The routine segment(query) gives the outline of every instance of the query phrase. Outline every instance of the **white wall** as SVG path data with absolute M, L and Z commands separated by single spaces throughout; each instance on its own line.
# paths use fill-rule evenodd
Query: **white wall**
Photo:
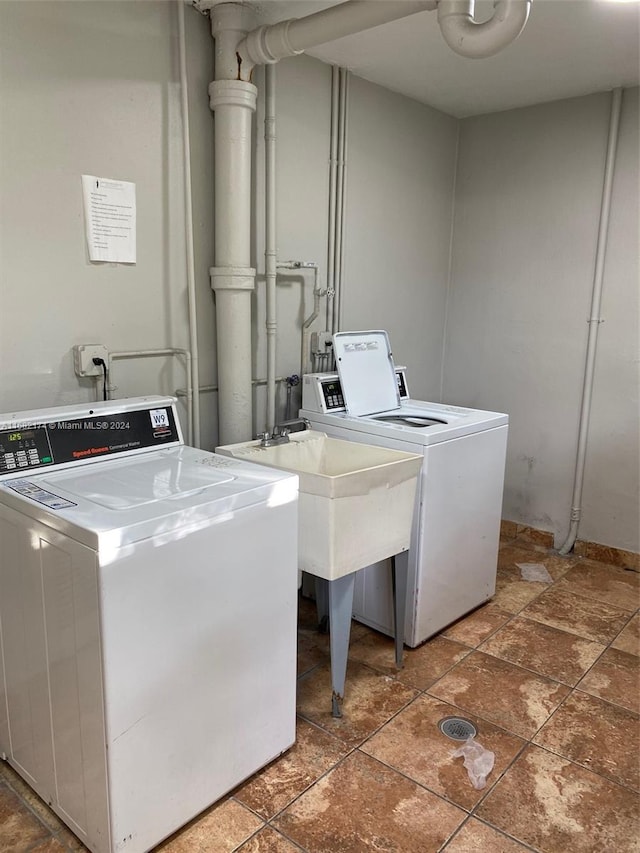
M 384 329 L 389 333 L 395 364 L 407 364 L 411 395 L 419 399 L 437 399 L 440 392 L 440 378 L 453 203 L 453 189 L 458 121 L 443 113 L 354 77 L 350 89 L 345 275 L 343 329 Z
M 181 130 L 176 7 L 169 2 L 55 2 L 0 3 L 3 63 L 0 90 L 2 117 L 0 164 L 3 185 L 0 233 L 2 242 L 1 411 L 93 399 L 97 389 L 91 380 L 78 380 L 73 371 L 71 349 L 74 343 L 102 343 L 112 350 L 188 345 Z M 412 366 L 414 393 L 434 395 L 438 387 L 457 121 L 448 116 L 355 78 L 351 83 L 350 142 L 344 325 L 349 328 L 388 327 L 399 360 Z M 277 66 L 278 200 L 278 257 L 320 262 L 322 279 L 326 285 L 329 180 L 331 69 L 316 60 L 300 55 Z M 213 263 L 213 120 L 206 90 L 213 73 L 213 49 L 208 20 L 190 8 L 186 9 L 201 384 L 216 384 L 215 313 L 208 272 Z M 92 264 L 87 259 L 79 178 L 83 172 L 136 182 L 138 203 L 138 262 L 134 265 Z M 313 307 L 313 275 L 281 275 L 278 280 L 278 376 L 300 373 L 300 329 Z M 264 265 L 263 71 L 258 68 L 259 105 L 255 123 L 255 202 L 253 252 L 259 279 L 254 297 L 254 377 L 266 377 Z M 112 369 L 113 396 L 172 391 L 185 385 L 184 371 L 177 363 L 154 361 L 116 362 Z M 202 394 L 202 446 L 216 445 L 216 392 Z M 265 388 L 255 391 L 255 431 L 265 428 Z M 284 386 L 279 386 L 277 414 L 283 417 L 286 398 Z M 301 399 L 297 388 L 291 401 L 294 415 Z M 325 304 L 313 329 L 324 328 Z M 379 227 L 386 237 L 373 252 Z
M 277 201 L 277 260 L 299 260 L 320 263 L 322 286 L 326 288 L 331 96 L 331 68 L 303 55 L 280 62 L 276 67 Z M 313 310 L 313 270 L 303 272 L 283 271 L 278 275 L 277 292 L 278 330 L 276 376 L 288 376 L 300 373 L 301 343 L 301 325 Z M 264 138 L 263 69 L 258 69 L 259 101 L 255 124 L 257 137 L 255 233 L 257 284 L 254 300 L 254 377 L 264 378 L 266 373 L 264 225 Z M 266 401 L 265 386 L 256 390 L 254 420 L 256 432 L 273 427 L 266 424 Z M 276 417 L 284 418 L 286 402 L 286 386 L 280 383 L 277 394 Z M 300 386 L 292 390 L 291 416 L 296 417 L 300 404 Z M 312 329 L 324 330 L 324 300 L 321 314 Z
M 444 393 L 450 402 L 509 412 L 511 423 L 503 517 L 555 532 L 557 541 L 562 541 L 568 529 L 586 343 L 611 95 L 600 94 L 462 121 L 456 197 L 452 284 L 449 297 Z M 595 393 L 593 422 L 588 451 L 585 515 L 579 537 L 638 551 L 638 228 L 637 89 L 626 93 L 607 267 Z
M 78 380 L 73 371 L 71 349 L 74 343 L 103 343 L 112 351 L 187 345 L 185 279 L 183 179 L 175 4 L 167 3 L 3 2 L 0 6 L 0 49 L 2 53 L 0 156 L 1 205 L 0 212 L 1 279 L 0 362 L 2 372 L 0 411 L 94 399 L 93 380 Z M 90 264 L 85 244 L 80 175 L 89 174 L 135 182 L 137 193 L 137 264 Z M 118 396 L 170 391 L 185 383 L 184 368 L 165 360 L 161 362 L 116 363 L 111 378 Z
M 457 131 L 457 121 L 449 116 L 353 76 L 349 96 L 343 329 L 385 328 L 389 333 L 396 361 L 411 366 L 411 391 L 417 396 L 436 396 L 439 392 Z M 323 288 L 326 284 L 331 100 L 331 67 L 301 55 L 277 64 L 278 258 L 320 262 Z M 280 274 L 278 280 L 278 354 L 276 374 L 283 377 L 300 371 L 300 326 L 313 309 L 313 274 Z M 255 125 L 258 133 L 256 262 L 260 276 L 255 301 L 258 373 L 265 374 L 264 291 L 262 164 L 263 113 L 261 104 Z M 262 429 L 264 389 L 256 393 L 256 429 Z M 325 330 L 325 300 L 312 331 Z M 279 386 L 278 411 L 282 414 L 286 398 L 285 386 Z M 295 417 L 300 389 L 293 391 Z

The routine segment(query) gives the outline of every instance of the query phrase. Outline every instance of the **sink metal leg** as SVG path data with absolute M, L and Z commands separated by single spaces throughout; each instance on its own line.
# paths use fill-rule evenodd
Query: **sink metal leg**
M 395 655 L 396 668 L 403 668 L 403 654 L 408 576 L 408 550 L 391 557 L 391 561 L 394 619 Z
M 316 605 L 318 624 L 318 630 L 322 633 L 329 633 L 329 580 L 315 576 L 315 589 Z
M 332 695 L 332 715 L 337 718 L 342 716 L 341 706 L 344 696 L 348 652 L 353 602 L 355 573 L 351 573 L 328 582 L 329 600 L 330 640 Z

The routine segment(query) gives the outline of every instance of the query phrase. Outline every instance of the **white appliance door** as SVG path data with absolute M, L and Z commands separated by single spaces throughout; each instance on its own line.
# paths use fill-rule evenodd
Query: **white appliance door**
M 387 333 L 383 331 L 368 331 L 366 332 L 339 332 L 333 336 L 336 361 L 346 410 L 349 415 L 358 416 L 386 411 L 399 407 L 400 397 L 390 345 Z
M 150 538 L 101 569 L 103 653 L 109 775 L 113 838 L 127 841 L 122 850 L 141 851 L 148 850 L 293 744 L 295 736 L 297 572 L 297 502 L 258 504 L 212 519 L 208 527 L 162 543 Z

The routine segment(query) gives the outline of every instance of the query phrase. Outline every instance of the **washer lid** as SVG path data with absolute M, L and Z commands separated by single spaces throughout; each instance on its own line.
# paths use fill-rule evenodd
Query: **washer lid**
M 388 336 L 385 331 L 361 331 L 359 332 L 340 332 L 333 335 L 334 349 L 346 410 L 349 415 L 360 416 L 395 410 L 400 407 L 400 398 L 394 365 Z
M 90 501 L 95 505 L 113 510 L 129 510 L 149 504 L 167 500 L 189 499 L 196 495 L 204 496 L 206 491 L 217 489 L 237 478 L 227 472 L 183 462 L 179 457 L 149 454 L 145 459 L 136 460 L 136 464 L 128 464 L 124 461 L 118 464 L 79 468 L 42 476 L 40 481 L 43 485 L 64 490 L 75 502 Z
M 85 465 L 57 471 L 34 473 L 26 479 L 6 479 L 0 483 L 0 508 L 7 506 L 92 548 L 106 549 L 110 555 L 122 548 L 145 539 L 160 537 L 162 541 L 183 536 L 187 530 L 224 521 L 244 508 L 261 504 L 268 506 L 297 499 L 297 475 L 181 445 L 177 447 L 153 450 L 125 459 L 99 459 Z

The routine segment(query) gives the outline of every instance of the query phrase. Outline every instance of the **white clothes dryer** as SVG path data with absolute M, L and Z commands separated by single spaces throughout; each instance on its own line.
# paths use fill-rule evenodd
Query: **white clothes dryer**
M 333 339 L 339 374 L 311 374 L 304 376 L 301 416 L 308 419 L 312 427 L 334 437 L 423 454 L 424 459 L 416 493 L 409 563 L 405 642 L 413 648 L 492 597 L 495 589 L 508 428 L 507 414 L 413 400 L 409 396 L 404 368 L 395 369 L 386 332 L 338 332 Z M 353 618 L 392 636 L 393 632 L 392 594 L 387 565 L 377 563 L 357 575 Z
M 294 743 L 295 735 L 297 568 L 297 476 L 184 446 L 173 399 L 152 397 L 0 415 L 0 753 L 93 853 L 145 853 Z

